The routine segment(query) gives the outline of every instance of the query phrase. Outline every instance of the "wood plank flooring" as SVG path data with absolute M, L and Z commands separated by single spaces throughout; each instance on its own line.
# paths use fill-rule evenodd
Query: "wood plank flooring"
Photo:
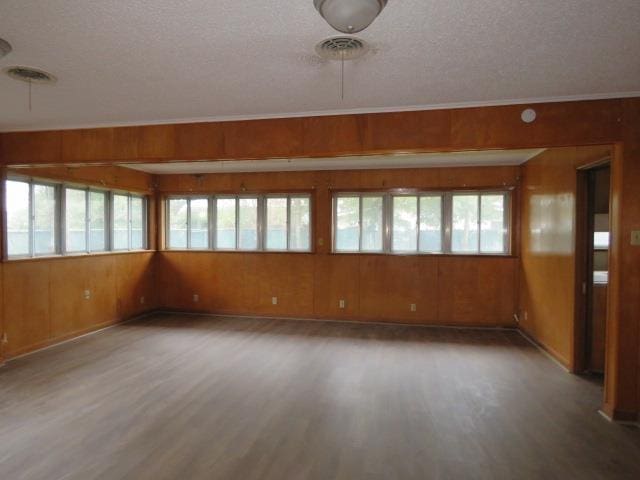
M 160 315 L 122 325 L 8 363 L 0 372 L 0 480 L 179 479 L 349 479 L 640 479 L 640 431 L 608 422 L 596 413 L 602 392 L 596 383 L 565 373 L 515 332 L 446 329 L 301 321 L 204 317 L 181 315 Z

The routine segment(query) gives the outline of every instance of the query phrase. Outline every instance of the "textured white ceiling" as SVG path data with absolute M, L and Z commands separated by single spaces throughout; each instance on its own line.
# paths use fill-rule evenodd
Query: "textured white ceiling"
M 491 166 L 519 165 L 541 153 L 545 149 L 519 149 L 515 150 L 474 151 L 439 153 L 386 155 L 368 156 L 351 156 L 327 158 L 305 158 L 253 160 L 211 161 L 172 162 L 141 164 L 123 164 L 122 166 L 154 174 L 192 174 L 246 172 L 269 172 L 292 171 L 381 169 L 450 167 Z
M 394 110 L 462 104 L 494 104 L 523 100 L 623 96 L 640 90 L 640 0 L 392 0 L 372 26 L 358 35 L 375 46 L 374 53 L 347 66 L 345 100 L 339 96 L 339 63 L 319 60 L 314 54 L 315 43 L 335 33 L 315 11 L 312 0 L 0 0 L 0 36 L 13 44 L 14 51 L 0 61 L 0 68 L 20 63 L 48 70 L 59 78 L 58 85 L 33 87 L 33 110 L 28 112 L 27 85 L 0 75 L 0 130 L 33 129 L 176 121 L 194 119 L 250 118 L 334 112 Z

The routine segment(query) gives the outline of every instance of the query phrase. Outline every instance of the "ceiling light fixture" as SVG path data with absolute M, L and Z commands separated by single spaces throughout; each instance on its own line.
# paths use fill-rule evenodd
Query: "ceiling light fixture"
M 1 38 L 0 39 L 0 58 L 4 57 L 12 51 L 12 47 L 11 46 L 8 42 Z
M 361 31 L 368 27 L 378 16 L 387 4 L 388 0 L 314 0 L 314 5 L 322 17 L 335 29 L 343 33 L 356 33 Z

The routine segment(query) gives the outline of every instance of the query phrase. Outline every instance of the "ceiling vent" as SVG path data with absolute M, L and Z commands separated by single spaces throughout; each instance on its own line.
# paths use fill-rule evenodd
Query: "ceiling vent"
M 19 66 L 5 68 L 5 73 L 12 78 L 22 81 L 37 84 L 51 84 L 57 81 L 56 77 L 51 74 L 41 70 L 29 67 Z
M 337 37 L 331 37 L 324 40 L 317 44 L 315 49 L 317 54 L 324 59 L 335 60 L 354 60 L 363 56 L 369 51 L 369 46 L 365 41 L 355 37 L 347 36 L 339 36 Z
M 12 51 L 12 48 L 10 44 L 6 41 L 1 38 L 0 39 L 0 58 L 4 57 Z

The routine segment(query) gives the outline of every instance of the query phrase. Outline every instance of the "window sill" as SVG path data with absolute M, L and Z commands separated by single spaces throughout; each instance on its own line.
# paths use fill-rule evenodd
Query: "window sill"
M 369 256 L 409 257 L 443 257 L 450 258 L 448 257 L 459 258 L 518 258 L 518 256 L 512 253 L 507 253 L 503 254 L 497 253 L 435 253 L 423 252 L 425 253 L 409 252 L 405 253 L 401 252 L 338 252 L 333 251 L 328 254 L 339 256 L 346 255 Z
M 32 262 L 56 260 L 72 259 L 117 255 L 137 254 L 144 253 L 152 253 L 156 250 L 150 250 L 121 250 L 100 252 L 82 253 L 71 253 L 63 255 L 59 254 L 53 255 L 45 255 L 33 257 L 25 257 L 5 258 L 1 263 L 9 263 Z
M 204 253 L 227 254 L 296 254 L 309 255 L 314 254 L 317 252 L 309 251 L 293 251 L 281 250 L 227 250 L 219 249 L 221 250 L 203 249 L 163 249 L 159 252 L 168 253 Z

